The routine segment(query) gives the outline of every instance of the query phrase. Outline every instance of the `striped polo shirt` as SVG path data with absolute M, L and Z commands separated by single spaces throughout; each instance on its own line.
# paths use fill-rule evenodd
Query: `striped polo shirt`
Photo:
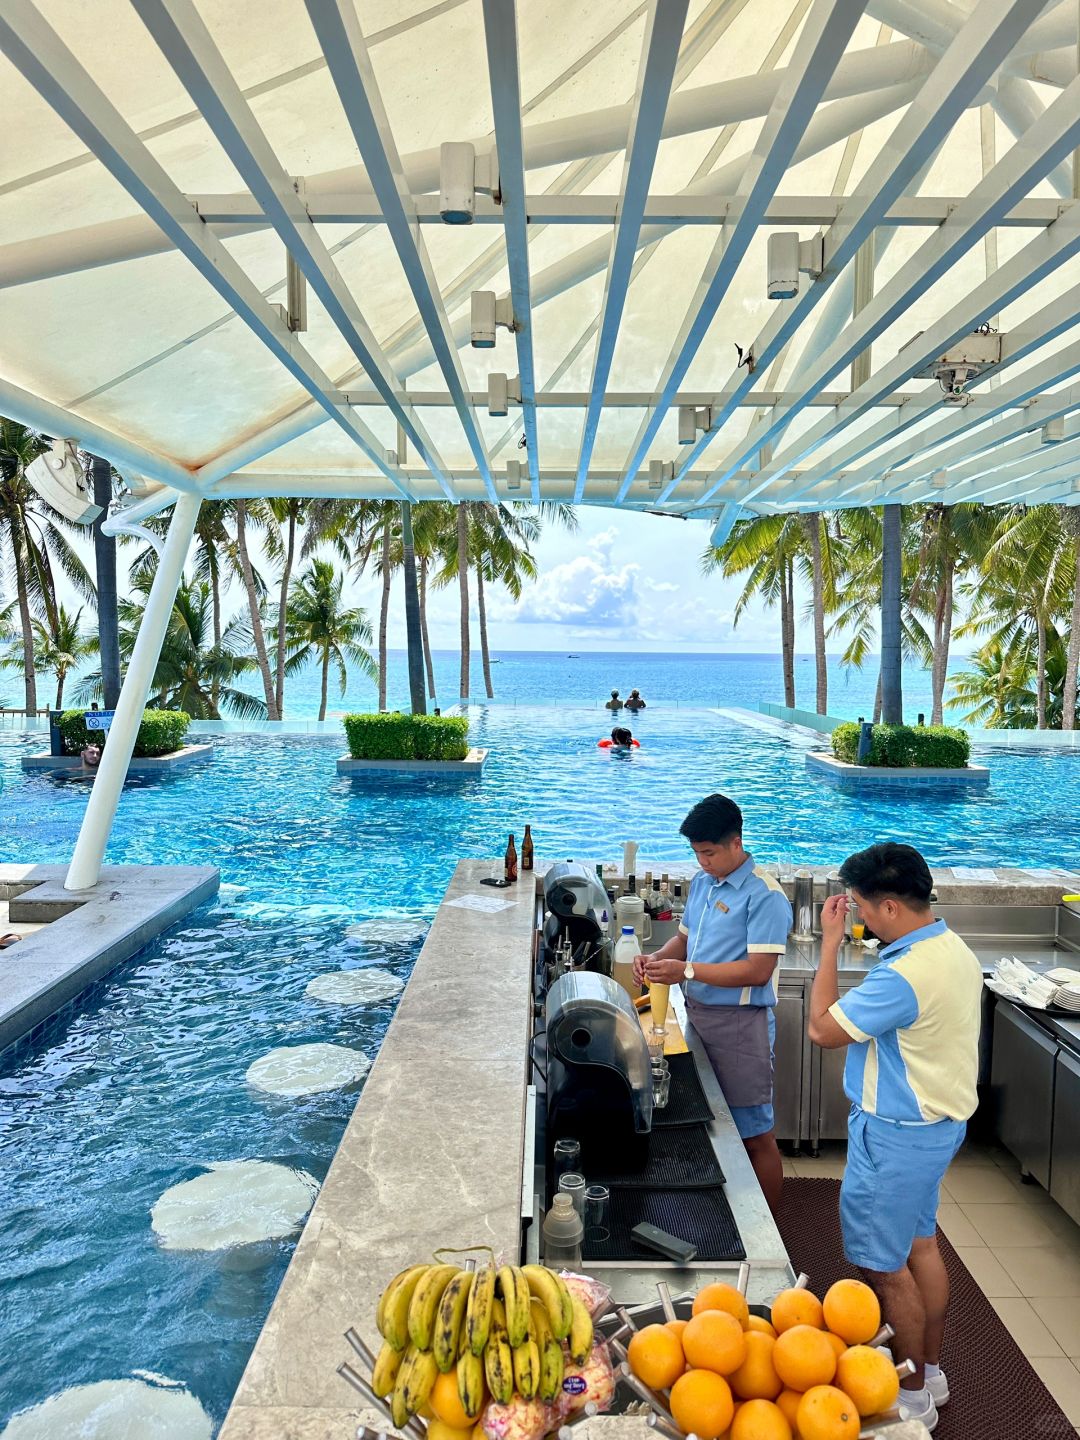
M 680 930 L 688 939 L 687 958 L 695 965 L 727 963 L 744 959 L 749 955 L 785 951 L 792 920 L 791 906 L 776 878 L 755 866 L 751 855 L 736 870 L 718 880 L 700 871 L 691 882 Z M 706 1006 L 776 1006 L 777 1000 L 775 973 L 765 985 L 740 987 L 710 985 L 696 980 L 685 983 L 686 997 Z
M 976 1087 L 983 984 L 981 965 L 969 947 L 941 921 L 933 921 L 882 948 L 880 958 L 861 983 L 832 1006 L 829 1013 L 853 1039 L 845 1063 L 844 1086 L 848 1098 L 867 1113 L 904 1124 L 932 1124 L 944 1119 L 967 1120 L 977 1107 Z

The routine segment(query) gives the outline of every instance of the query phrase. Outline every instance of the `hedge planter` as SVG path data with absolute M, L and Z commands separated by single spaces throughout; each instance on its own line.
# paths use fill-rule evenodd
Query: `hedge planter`
M 182 751 L 185 737 L 191 722 L 190 716 L 182 711 L 146 709 L 137 734 L 133 754 L 136 759 L 168 757 Z M 69 710 L 63 712 L 58 723 L 63 737 L 65 754 L 77 758 L 90 743 L 103 747 L 107 744 L 107 733 L 93 726 L 94 711 L 90 710 Z
M 185 746 L 165 755 L 145 756 L 133 756 L 128 767 L 128 775 L 150 775 L 167 773 L 193 765 L 210 761 L 213 757 L 213 746 L 210 742 Z M 55 756 L 46 752 L 21 757 L 21 767 L 27 771 L 57 772 L 83 774 L 88 778 L 95 772 L 84 766 L 80 755 Z
M 869 757 L 862 768 L 917 768 L 931 770 L 963 770 L 967 767 L 970 754 L 970 743 L 966 732 L 956 727 L 940 726 L 912 726 L 889 724 L 875 724 L 872 728 L 872 743 Z M 853 765 L 857 762 L 860 726 L 852 721 L 835 726 L 831 736 L 833 753 L 838 760 Z
M 382 712 L 370 714 L 350 714 L 342 718 L 351 754 L 338 759 L 337 768 L 339 774 L 359 774 L 373 770 L 431 773 L 465 774 L 479 773 L 487 757 L 487 751 L 470 748 L 467 739 L 469 724 L 467 717 L 411 715 L 398 712 Z
M 910 765 L 906 766 L 860 765 L 850 763 L 824 751 L 810 751 L 805 758 L 805 766 L 808 771 L 846 791 L 874 791 L 910 787 L 924 792 L 928 788 L 953 789 L 986 787 L 990 780 L 990 772 L 987 767 L 968 764 L 961 768 L 952 768 Z
M 340 757 L 337 761 L 337 772 L 342 775 L 357 776 L 372 772 L 391 772 L 437 774 L 447 776 L 480 774 L 490 752 L 485 749 L 469 748 L 461 760 L 371 759 L 357 759 L 350 756 Z

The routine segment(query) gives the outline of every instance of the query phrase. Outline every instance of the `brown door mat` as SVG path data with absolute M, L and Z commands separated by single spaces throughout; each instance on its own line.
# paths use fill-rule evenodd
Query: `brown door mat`
M 942 1410 L 933 1440 L 1065 1440 L 1076 1440 L 1077 1432 L 1010 1335 L 1000 1318 L 939 1228 L 938 1239 L 950 1280 L 951 1301 L 941 1363 L 948 1376 L 951 1399 Z M 840 1180 L 821 1178 L 785 1177 L 782 1203 L 777 1222 L 794 1269 L 809 1276 L 811 1289 L 820 1296 L 836 1279 L 860 1274 L 844 1258 L 838 1212 Z

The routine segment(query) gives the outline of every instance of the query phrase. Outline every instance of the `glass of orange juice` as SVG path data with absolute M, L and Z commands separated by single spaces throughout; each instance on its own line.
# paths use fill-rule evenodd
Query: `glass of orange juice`
M 650 981 L 649 991 L 651 1020 L 654 1031 L 665 1029 L 669 1004 L 670 985 Z
M 864 939 L 865 931 L 865 925 L 857 906 L 852 903 L 849 908 L 851 937 L 854 942 L 860 942 Z

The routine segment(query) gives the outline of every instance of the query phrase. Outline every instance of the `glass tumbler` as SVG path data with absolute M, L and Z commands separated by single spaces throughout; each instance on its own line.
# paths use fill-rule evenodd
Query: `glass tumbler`
M 575 1138 L 564 1137 L 556 1140 L 553 1149 L 553 1177 L 556 1187 L 564 1174 L 568 1172 L 580 1172 L 581 1162 L 581 1149 L 580 1144 Z
M 577 1213 L 584 1225 L 585 1217 L 585 1200 L 586 1184 L 583 1175 L 573 1172 L 567 1172 L 559 1178 L 558 1187 L 560 1192 L 570 1195 Z
M 605 1243 L 610 1237 L 610 1232 L 608 1224 L 608 1215 L 610 1192 L 607 1186 L 600 1184 L 592 1184 L 587 1187 L 585 1193 L 585 1233 L 587 1240 L 595 1244 Z
M 651 1066 L 651 1071 L 654 1109 L 662 1109 L 668 1104 L 670 1085 L 670 1070 L 666 1060 L 661 1056 L 653 1059 Z

